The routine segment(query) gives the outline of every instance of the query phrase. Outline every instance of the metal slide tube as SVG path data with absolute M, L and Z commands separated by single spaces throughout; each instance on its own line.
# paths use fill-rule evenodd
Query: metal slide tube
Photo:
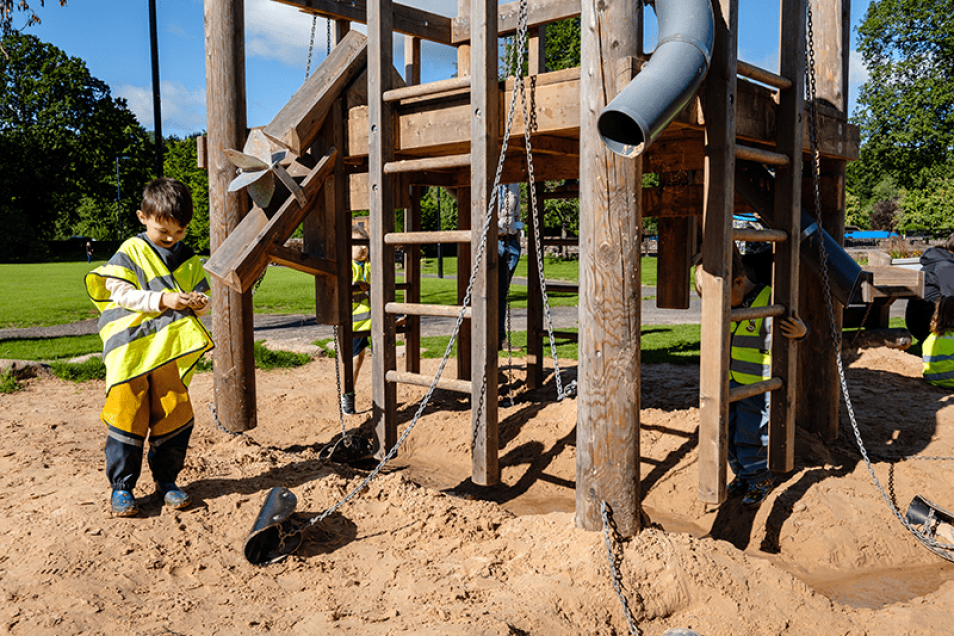
M 636 157 L 646 150 L 697 92 L 707 72 L 711 58 L 714 38 L 714 19 L 710 0 L 657 0 L 655 5 L 659 28 L 659 43 L 651 57 L 634 79 L 605 107 L 598 119 L 598 130 L 606 146 L 616 154 L 627 157 Z

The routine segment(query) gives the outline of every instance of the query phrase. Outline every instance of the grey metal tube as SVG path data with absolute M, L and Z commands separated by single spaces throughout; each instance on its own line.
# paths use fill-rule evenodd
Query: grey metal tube
M 659 42 L 652 56 L 639 73 L 604 109 L 598 119 L 598 130 L 606 146 L 615 153 L 627 157 L 634 157 L 644 152 L 697 92 L 706 74 L 711 60 L 714 38 L 714 19 L 710 0 L 657 0 L 655 5 L 659 28 Z

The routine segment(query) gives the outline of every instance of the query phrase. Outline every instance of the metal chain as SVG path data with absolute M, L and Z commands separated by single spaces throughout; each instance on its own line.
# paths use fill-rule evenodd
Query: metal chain
M 867 322 L 874 305 L 873 301 L 872 303 L 868 303 L 865 314 L 861 322 L 859 327 L 853 337 L 851 341 L 852 345 L 856 344 L 863 331 L 865 330 L 865 326 Z
M 307 60 L 305 75 L 306 81 L 309 77 L 314 45 L 314 40 L 318 16 L 316 13 L 313 17 L 311 28 L 311 32 Z
M 338 325 L 333 325 L 334 346 L 335 362 L 336 387 L 339 405 L 339 417 L 342 439 L 346 436 L 346 431 L 344 421 L 343 405 L 341 401 L 342 392 L 340 372 L 340 366 L 343 362 L 340 356 L 338 343 L 339 335 Z
M 836 360 L 841 389 L 846 405 L 857 446 L 873 482 L 891 511 L 906 529 L 928 546 L 948 550 L 954 549 L 954 544 L 944 544 L 937 541 L 912 525 L 897 507 L 878 479 L 863 441 L 850 397 L 842 359 L 841 339 L 836 326 L 827 261 L 827 253 L 822 236 L 822 222 L 820 184 L 820 154 L 817 137 L 817 104 L 812 12 L 811 3 L 807 3 L 807 72 L 809 89 L 809 121 L 813 184 L 816 219 L 819 229 L 819 252 L 826 303 L 830 323 L 832 340 L 835 346 Z
M 618 567 L 622 560 L 622 556 L 614 548 L 614 541 L 611 537 L 611 529 L 615 541 L 615 545 L 619 545 L 619 534 L 609 506 L 604 499 L 600 508 L 603 527 L 604 541 L 607 552 L 607 559 L 613 586 L 622 607 L 630 632 L 634 636 L 641 636 L 636 625 L 627 601 L 623 592 Z
M 505 129 L 494 180 L 485 214 L 481 236 L 465 295 L 453 330 L 435 376 L 411 420 L 402 434 L 366 478 L 339 501 L 303 524 L 286 533 L 279 528 L 281 544 L 284 545 L 284 538 L 300 533 L 322 521 L 356 497 L 368 484 L 375 479 L 384 467 L 396 454 L 398 450 L 415 427 L 435 390 L 452 352 L 464 320 L 466 309 L 470 304 L 476 280 L 487 246 L 487 240 L 495 205 L 497 201 L 497 189 L 500 183 L 510 133 L 513 124 L 515 109 L 515 101 L 513 99 Z M 522 0 L 520 22 L 524 24 L 524 31 L 527 17 L 526 0 Z M 477 414 L 481 412 L 487 380 L 484 376 L 482 391 L 479 399 Z
M 545 322 L 548 333 L 557 391 L 557 399 L 561 401 L 567 396 L 563 386 L 553 327 L 553 320 L 548 299 L 543 263 L 542 246 L 538 215 L 532 213 L 528 216 L 532 217 L 534 234 L 538 275 L 541 287 L 541 292 L 544 308 Z M 525 87 L 522 77 L 515 77 L 514 87 L 516 92 L 518 85 L 524 120 L 524 137 L 528 170 L 528 188 L 530 199 L 530 210 L 537 210 L 537 205 L 532 147 L 530 134 L 531 124 L 531 115 Z M 521 0 L 520 8 L 521 12 L 521 19 L 518 25 L 517 38 L 520 43 L 517 68 L 522 73 L 523 60 L 522 56 L 527 28 L 527 21 L 524 19 L 527 13 L 527 0 Z
M 330 56 L 331 50 L 331 18 L 327 16 L 326 21 L 326 57 Z

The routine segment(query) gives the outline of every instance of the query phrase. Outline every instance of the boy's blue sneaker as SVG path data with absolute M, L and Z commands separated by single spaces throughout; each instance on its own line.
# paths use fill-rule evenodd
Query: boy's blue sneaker
M 727 486 L 727 498 L 733 498 L 745 494 L 748 490 L 748 485 L 747 481 L 736 476 Z
M 774 485 L 773 478 L 769 476 L 761 480 L 749 484 L 741 505 L 746 508 L 756 508 L 765 500 L 772 489 Z
M 129 517 L 134 516 L 139 513 L 135 498 L 130 491 L 124 490 L 113 490 L 110 503 L 112 512 L 114 516 L 123 517 Z
M 157 483 L 157 490 L 163 498 L 166 505 L 174 509 L 182 509 L 187 507 L 191 502 L 191 498 L 174 483 Z

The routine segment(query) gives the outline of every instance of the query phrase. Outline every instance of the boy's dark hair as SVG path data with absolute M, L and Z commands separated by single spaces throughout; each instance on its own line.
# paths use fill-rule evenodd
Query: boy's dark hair
M 931 332 L 937 335 L 941 335 L 947 332 L 954 331 L 954 297 L 946 296 L 942 296 L 937 301 L 931 323 Z
M 193 216 L 193 204 L 190 190 L 186 185 L 177 180 L 169 178 L 159 178 L 150 182 L 144 190 L 140 209 L 146 217 L 173 221 L 182 227 L 186 227 L 191 221 Z

